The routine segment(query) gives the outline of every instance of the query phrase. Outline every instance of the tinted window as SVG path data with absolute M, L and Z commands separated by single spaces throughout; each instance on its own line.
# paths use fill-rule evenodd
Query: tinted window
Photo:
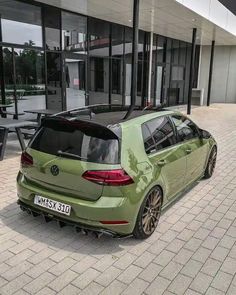
M 80 129 L 76 127 L 64 125 L 62 128 L 54 125 L 53 127 L 44 127 L 40 129 L 36 136 L 33 140 L 30 145 L 31 148 L 48 154 L 54 155 L 58 155 L 58 151 L 60 151 L 71 154 L 81 157 L 83 161 L 98 163 L 109 164 L 114 164 L 119 163 L 119 143 L 117 139 L 111 138 L 108 133 L 107 137 L 98 130 L 98 136 L 95 135 L 96 131 L 96 127 L 95 126 L 91 132 L 94 134 L 90 136 L 87 129 L 84 133 L 83 128 Z
M 192 121 L 187 118 L 183 116 L 180 116 L 176 115 L 171 117 L 176 127 L 179 140 L 180 141 L 184 141 L 192 139 L 199 136 L 198 131 L 196 126 Z
M 159 150 L 163 149 L 175 144 L 176 140 L 173 128 L 167 117 L 161 117 L 148 122 L 147 126 L 151 133 L 156 145 L 156 149 Z
M 151 154 L 151 153 L 156 151 L 156 147 L 153 137 L 152 137 L 150 132 L 147 126 L 145 125 L 146 124 L 142 125 L 142 132 L 144 143 L 145 150 L 147 154 Z

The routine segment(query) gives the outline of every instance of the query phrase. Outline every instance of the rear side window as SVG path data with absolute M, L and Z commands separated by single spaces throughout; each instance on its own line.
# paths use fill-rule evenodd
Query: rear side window
M 86 135 L 82 127 L 82 129 L 77 128 L 73 126 L 59 126 L 54 123 L 54 126 L 46 127 L 42 127 L 37 134 L 30 144 L 31 148 L 48 154 L 55 155 L 59 155 L 59 152 L 61 152 L 76 156 L 83 161 L 98 163 L 109 164 L 119 164 L 119 143 L 118 139 L 107 137 L 101 134 L 102 133 L 98 130 L 96 137 L 96 128 L 99 127 L 94 127 L 92 131 L 93 136 L 90 136 L 88 130 L 86 130 Z
M 185 117 L 180 115 L 172 115 L 171 117 L 174 124 L 176 126 L 178 138 L 180 142 L 190 140 L 199 136 L 198 130 L 196 126 L 192 121 Z
M 156 146 L 153 138 L 150 132 L 150 131 L 146 125 L 147 124 L 143 124 L 142 127 L 142 132 L 144 143 L 145 150 L 147 154 L 150 154 L 156 151 Z
M 169 147 L 175 144 L 176 143 L 176 139 L 174 131 L 172 125 L 167 117 L 161 117 L 150 121 L 143 125 L 143 134 L 145 149 L 147 153 L 148 154 L 152 152 L 154 150 L 149 147 L 154 143 L 156 152 Z M 148 136 L 147 134 L 149 134 L 149 138 Z M 145 138 L 144 136 L 145 133 Z

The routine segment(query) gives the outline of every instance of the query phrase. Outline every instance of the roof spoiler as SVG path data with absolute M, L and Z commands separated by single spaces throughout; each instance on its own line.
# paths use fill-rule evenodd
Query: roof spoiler
M 118 135 L 113 132 L 112 130 L 105 126 L 88 120 L 78 120 L 80 119 L 73 120 L 69 120 L 64 117 L 58 116 L 52 116 L 50 117 L 43 118 L 43 119 L 41 123 L 41 127 L 47 127 L 56 130 L 71 132 L 78 130 L 82 131 L 85 135 L 92 137 L 94 137 L 105 140 L 114 139 L 119 139 Z

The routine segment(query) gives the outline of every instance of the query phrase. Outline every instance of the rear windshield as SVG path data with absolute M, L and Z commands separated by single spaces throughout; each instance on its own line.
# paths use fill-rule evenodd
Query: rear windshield
M 90 126 L 85 128 L 77 126 L 64 124 L 47 124 L 50 126 L 45 126 L 41 128 L 31 142 L 29 146 L 31 148 L 48 154 L 71 158 L 89 162 L 108 164 L 119 164 L 119 141 L 116 137 L 111 135 L 112 131 L 106 133 L 105 129 L 101 131 L 98 126 Z

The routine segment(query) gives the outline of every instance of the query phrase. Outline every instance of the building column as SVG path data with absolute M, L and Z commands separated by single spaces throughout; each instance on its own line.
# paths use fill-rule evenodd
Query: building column
M 193 85 L 194 71 L 195 61 L 196 43 L 196 38 L 197 30 L 198 29 L 194 28 L 192 34 L 192 39 L 191 54 L 190 69 L 189 82 L 188 99 L 187 114 L 191 114 L 191 110 L 192 92 Z
M 148 83 L 148 93 L 147 106 L 150 105 L 151 99 L 151 90 L 152 74 L 152 58 L 153 54 L 152 56 L 153 48 L 153 31 L 151 31 L 150 34 L 150 41 L 149 58 L 149 66 Z
M 133 0 L 133 31 L 132 50 L 132 64 L 131 83 L 131 103 L 127 113 L 126 114 L 124 118 L 125 120 L 129 117 L 132 112 L 134 108 L 136 103 L 137 89 L 137 77 L 138 57 L 138 47 L 139 27 L 139 0 Z
M 211 93 L 212 83 L 212 76 L 213 68 L 214 58 L 215 44 L 215 40 L 212 41 L 211 50 L 210 65 L 209 69 L 209 73 L 208 88 L 207 102 L 207 106 L 210 106 Z

